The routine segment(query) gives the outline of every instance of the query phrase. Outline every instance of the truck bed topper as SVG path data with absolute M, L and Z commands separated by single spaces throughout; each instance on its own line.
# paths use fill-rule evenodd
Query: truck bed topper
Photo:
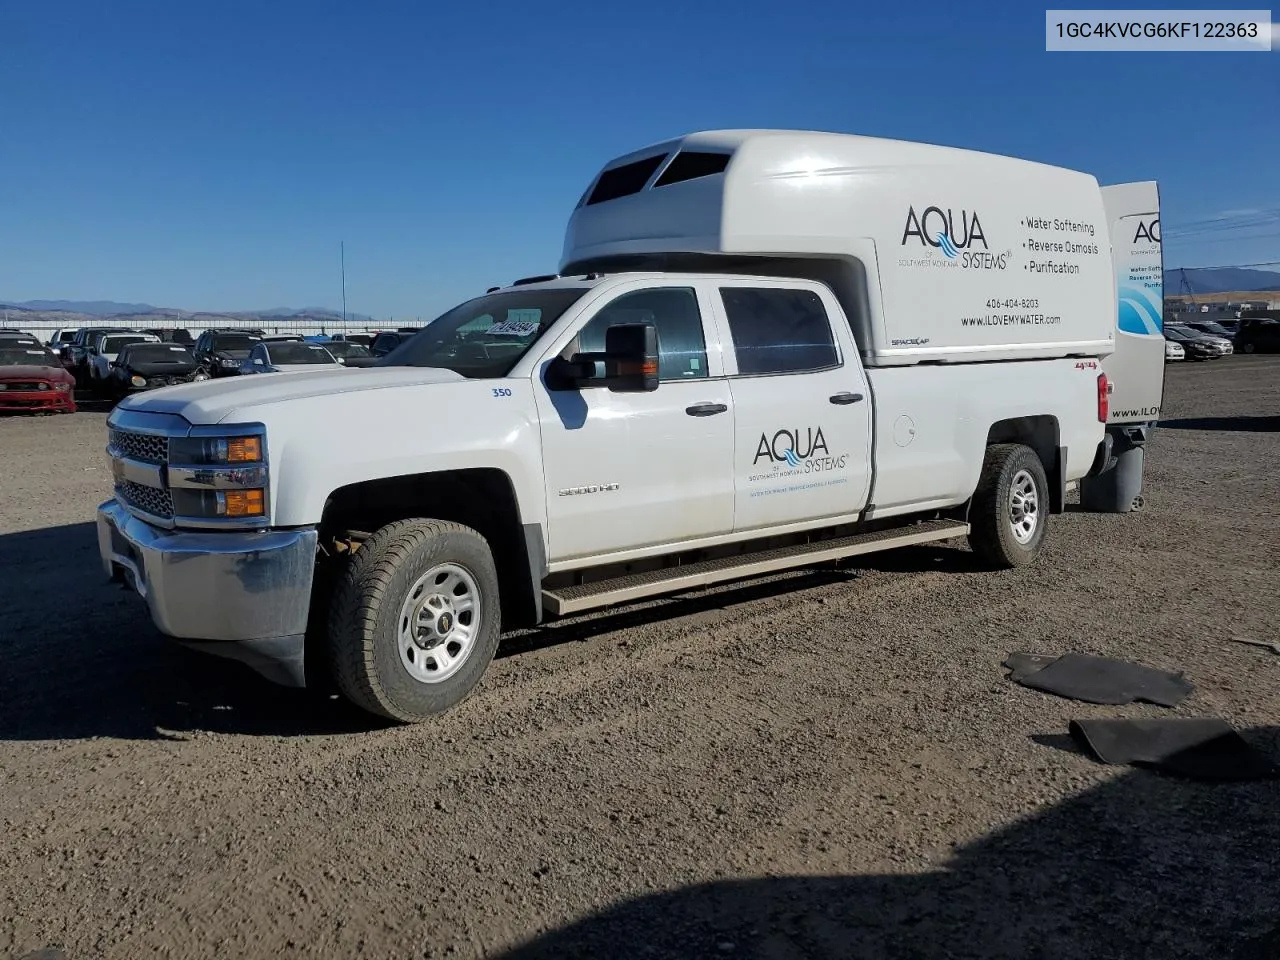
M 702 131 L 646 147 L 609 162 L 585 191 L 568 224 L 559 274 L 638 269 L 703 270 L 806 277 L 830 284 L 849 315 L 865 363 L 874 366 L 1110 355 L 1115 343 L 1115 286 L 1106 213 L 1097 179 L 1088 174 L 1024 160 L 956 148 L 843 134 L 779 130 Z

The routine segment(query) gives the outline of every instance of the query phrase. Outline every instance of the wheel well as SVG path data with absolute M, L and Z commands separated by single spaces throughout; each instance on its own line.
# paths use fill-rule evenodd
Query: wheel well
M 1060 453 L 1060 428 L 1056 417 L 1049 415 L 1038 415 L 1012 418 L 996 422 L 990 427 L 986 442 L 987 446 L 1003 443 L 1018 443 L 1028 446 L 1037 454 L 1049 479 L 1050 512 L 1059 513 L 1065 509 L 1065 488 L 1063 480 L 1064 465 Z
M 365 481 L 338 488 L 328 496 L 319 529 L 321 546 L 337 543 L 339 553 L 372 532 L 395 520 L 417 517 L 451 521 L 471 527 L 481 534 L 490 546 L 499 578 L 505 628 L 533 625 L 539 618 L 537 600 L 541 583 L 535 583 L 515 492 L 509 477 L 499 469 L 486 468 L 409 475 Z

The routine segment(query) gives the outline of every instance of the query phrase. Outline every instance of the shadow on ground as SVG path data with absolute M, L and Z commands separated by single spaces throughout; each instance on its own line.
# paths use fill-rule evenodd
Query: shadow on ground
M 504 954 L 505 960 L 603 956 L 614 960 L 722 957 L 755 958 L 999 958 L 1073 960 L 1088 958 L 1214 958 L 1218 960 L 1274 960 L 1280 953 L 1280 860 L 1273 855 L 1280 836 L 1276 784 L 1203 785 L 1130 770 L 1107 783 L 958 849 L 948 861 L 921 873 L 837 876 L 784 876 L 696 885 L 628 900 L 539 937 Z M 1260 728 L 1244 734 L 1274 756 L 1280 748 L 1280 728 Z
M 1159 421 L 1158 429 L 1236 432 L 1271 432 L 1280 431 L 1280 416 L 1237 416 L 1227 417 L 1185 418 Z
M 133 739 L 180 738 L 189 731 L 278 736 L 329 735 L 369 731 L 386 724 L 350 706 L 327 690 L 297 690 L 275 686 L 239 663 L 184 649 L 158 633 L 141 599 L 121 585 L 109 583 L 100 563 L 93 522 L 0 536 L 0 685 L 0 740 L 45 740 L 107 736 Z M 829 568 L 791 573 L 778 579 L 683 596 L 505 636 L 498 657 L 522 655 L 565 643 L 588 642 L 601 634 L 660 621 L 675 620 L 852 579 L 856 573 Z M 958 561 L 947 560 L 948 551 L 908 547 L 894 560 L 877 559 L 887 569 L 919 571 Z

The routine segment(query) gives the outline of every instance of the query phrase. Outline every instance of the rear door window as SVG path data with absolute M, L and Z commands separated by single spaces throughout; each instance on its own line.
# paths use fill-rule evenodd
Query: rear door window
M 764 287 L 729 286 L 720 289 L 736 357 L 739 375 L 795 374 L 839 367 L 840 362 L 829 319 L 821 298 L 813 290 Z

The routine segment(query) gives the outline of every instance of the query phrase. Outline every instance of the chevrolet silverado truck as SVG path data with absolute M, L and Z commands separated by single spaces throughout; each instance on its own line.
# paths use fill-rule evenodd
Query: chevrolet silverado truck
M 1100 365 L 1114 351 L 1117 304 L 1107 212 L 1097 180 L 1082 173 L 976 152 L 864 137 L 785 131 L 710 131 L 651 146 L 606 164 L 572 212 L 558 274 L 521 281 L 458 304 L 367 369 L 223 380 L 173 387 L 125 399 L 107 420 L 115 495 L 97 510 L 103 570 L 142 595 L 159 630 L 194 648 L 242 660 L 280 684 L 330 682 L 362 709 L 402 722 L 421 721 L 453 707 L 477 687 L 505 630 L 719 583 L 910 545 L 964 538 L 990 568 L 1020 567 L 1037 559 L 1070 484 L 1106 469 L 1110 382 Z

